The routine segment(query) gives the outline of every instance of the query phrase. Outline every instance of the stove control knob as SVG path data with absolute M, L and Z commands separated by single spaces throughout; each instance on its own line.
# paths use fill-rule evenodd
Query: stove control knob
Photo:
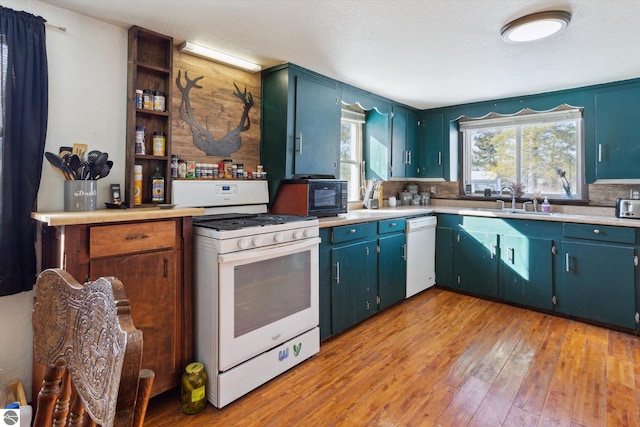
M 303 231 L 301 230 L 295 230 L 293 234 L 294 239 L 301 239 L 303 236 Z
M 249 245 L 249 243 L 247 239 L 240 239 L 239 241 L 238 239 L 237 246 L 241 249 L 246 249 Z
M 255 247 L 260 246 L 262 243 L 262 239 L 259 237 L 257 236 L 253 238 L 252 242 Z
M 273 240 L 276 242 L 282 242 L 284 240 L 284 236 L 280 233 L 276 233 L 275 235 L 274 233 Z
M 307 229 L 305 229 L 304 232 L 305 237 L 312 237 L 313 235 L 313 229 L 309 228 Z

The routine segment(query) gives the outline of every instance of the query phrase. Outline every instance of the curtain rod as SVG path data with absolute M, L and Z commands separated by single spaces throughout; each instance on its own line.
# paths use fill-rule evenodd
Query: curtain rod
M 45 22 L 45 26 L 54 29 L 64 32 L 65 32 L 68 30 L 64 27 L 59 26 L 52 24 L 48 23 L 50 22 Z

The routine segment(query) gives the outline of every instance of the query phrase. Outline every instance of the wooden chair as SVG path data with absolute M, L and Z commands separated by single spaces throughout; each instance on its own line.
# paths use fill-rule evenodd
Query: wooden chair
M 38 396 L 34 427 L 72 425 L 95 426 L 142 426 L 154 378 L 153 371 L 140 369 L 143 343 L 142 331 L 136 329 L 131 319 L 130 306 L 125 294 L 122 282 L 113 277 L 105 277 L 81 285 L 66 271 L 59 269 L 50 269 L 41 273 L 36 282 L 35 303 L 32 318 L 34 337 L 34 359 L 45 366 L 43 384 Z

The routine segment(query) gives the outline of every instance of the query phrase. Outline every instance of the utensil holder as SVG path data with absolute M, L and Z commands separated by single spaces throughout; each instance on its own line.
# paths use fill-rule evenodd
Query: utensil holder
M 96 210 L 97 204 L 97 180 L 66 180 L 64 183 L 64 211 L 70 212 L 81 211 L 92 211 Z

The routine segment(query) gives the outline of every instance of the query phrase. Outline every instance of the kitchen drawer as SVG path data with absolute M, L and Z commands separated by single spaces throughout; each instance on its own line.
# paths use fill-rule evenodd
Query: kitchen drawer
M 366 222 L 364 223 L 360 223 L 342 226 L 334 227 L 332 233 L 332 243 L 339 243 L 357 240 L 374 236 L 376 233 L 376 222 Z
M 395 218 L 391 219 L 383 220 L 378 221 L 378 234 L 384 234 L 405 231 L 406 223 L 406 218 Z
M 176 226 L 174 221 L 157 221 L 155 222 L 150 222 L 131 224 L 124 224 L 100 226 L 93 226 L 90 230 L 90 257 L 95 258 L 120 255 L 176 247 Z
M 636 229 L 623 227 L 584 224 L 564 223 L 563 226 L 563 236 L 571 238 L 583 239 L 621 243 L 634 244 L 636 243 Z

